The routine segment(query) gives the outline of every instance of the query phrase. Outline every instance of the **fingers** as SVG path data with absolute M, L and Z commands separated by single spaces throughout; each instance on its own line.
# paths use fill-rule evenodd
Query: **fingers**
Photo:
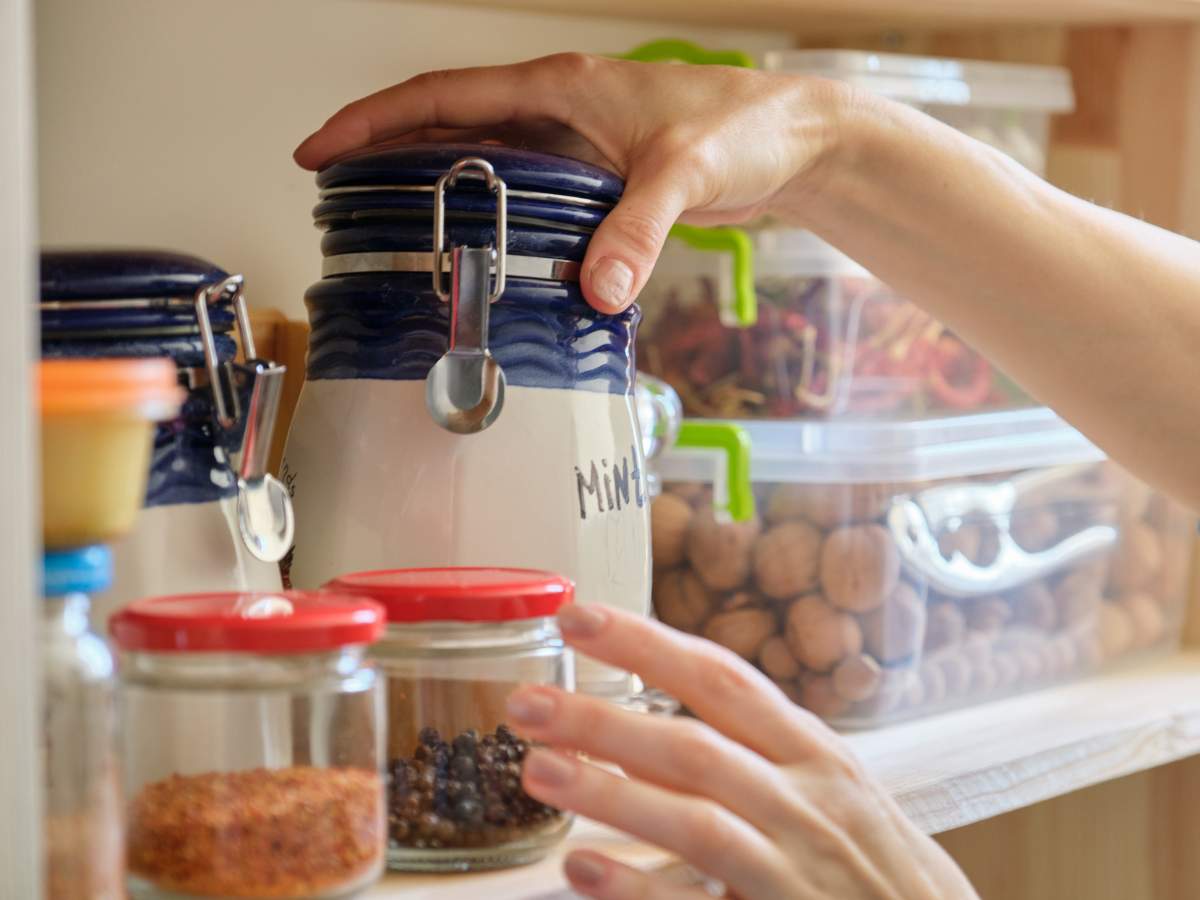
M 601 854 L 589 851 L 577 851 L 568 855 L 564 863 L 564 871 L 574 891 L 596 900 L 710 900 L 711 895 L 701 889 L 666 883 L 665 879 L 645 873 L 607 858 Z
M 788 782 L 779 769 L 745 747 L 726 739 L 706 725 L 691 719 L 652 716 L 621 709 L 601 699 L 539 687 L 525 687 L 513 693 L 508 700 L 508 719 L 525 735 L 538 742 L 579 751 L 618 764 L 628 775 L 680 792 L 698 794 L 710 798 L 768 834 L 797 816 Z
M 586 300 L 598 311 L 609 314 L 620 312 L 630 305 L 644 286 L 659 255 L 671 227 L 688 205 L 687 188 L 680 178 L 674 176 L 671 169 L 662 169 L 646 176 L 636 169 L 630 172 L 622 199 L 603 221 L 591 239 L 582 270 L 581 283 Z
M 795 706 L 772 682 L 747 662 L 707 640 L 686 635 L 654 621 L 608 607 L 572 604 L 562 608 L 558 620 L 565 640 L 577 650 L 597 660 L 637 674 L 647 682 L 673 696 L 718 731 L 776 764 L 809 761 L 818 754 L 852 765 L 852 758 L 840 739 L 813 715 Z
M 726 882 L 735 892 L 747 896 L 775 896 L 786 866 L 776 847 L 763 835 L 729 811 L 708 800 L 681 795 L 644 783 L 630 780 L 553 751 L 541 749 L 530 751 L 524 763 L 523 784 L 528 793 L 542 802 L 577 813 L 629 833 L 675 853 L 709 875 Z
M 548 120 L 566 123 L 570 116 L 573 93 L 587 84 L 586 70 L 592 63 L 588 57 L 577 54 L 562 54 L 513 65 L 469 68 L 425 73 L 361 99 L 342 108 L 294 151 L 294 159 L 304 168 L 317 170 L 340 156 L 417 130 L 438 128 L 477 129 L 509 123 Z

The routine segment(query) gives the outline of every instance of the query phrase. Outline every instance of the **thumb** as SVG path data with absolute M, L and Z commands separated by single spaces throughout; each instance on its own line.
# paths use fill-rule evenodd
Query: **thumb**
M 673 178 L 664 170 L 649 178 L 630 177 L 621 200 L 600 225 L 591 239 L 582 270 L 581 283 L 586 300 L 598 311 L 608 314 L 620 313 L 631 304 L 643 287 L 662 249 L 670 228 L 686 207 L 686 198 L 681 179 Z

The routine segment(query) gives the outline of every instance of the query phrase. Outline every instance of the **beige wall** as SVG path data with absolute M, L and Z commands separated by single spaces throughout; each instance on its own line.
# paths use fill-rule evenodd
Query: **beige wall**
M 711 44 L 755 50 L 784 43 L 786 36 L 490 11 L 445 4 L 374 0 L 39 0 L 36 7 L 41 231 L 44 243 L 151 244 L 190 250 L 247 275 L 253 303 L 282 307 L 290 316 L 302 316 L 302 293 L 319 273 L 318 235 L 309 218 L 316 194 L 310 177 L 290 163 L 291 148 L 344 101 L 427 69 L 509 61 L 566 49 L 613 53 L 655 36 L 682 36 Z

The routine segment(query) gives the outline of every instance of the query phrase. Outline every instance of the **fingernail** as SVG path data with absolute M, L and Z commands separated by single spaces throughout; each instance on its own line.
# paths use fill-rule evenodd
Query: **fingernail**
M 564 871 L 570 881 L 581 885 L 592 886 L 600 884 L 606 875 L 606 868 L 601 862 L 590 856 L 572 854 L 565 860 Z
M 525 760 L 524 769 L 525 776 L 545 786 L 556 787 L 565 785 L 572 779 L 575 773 L 575 766 L 572 761 L 554 752 L 543 750 L 535 750 L 530 753 Z
M 553 717 L 556 707 L 555 699 L 546 693 L 533 689 L 517 690 L 507 698 L 506 705 L 508 716 L 516 722 L 525 725 L 540 725 L 548 723 Z
M 592 637 L 599 633 L 608 620 L 606 611 L 598 607 L 569 604 L 560 609 L 558 616 L 559 627 L 564 635 L 572 637 Z
M 603 304 L 615 310 L 623 309 L 629 301 L 633 283 L 633 273 L 629 266 L 619 259 L 611 258 L 603 258 L 591 268 L 590 281 L 593 292 Z

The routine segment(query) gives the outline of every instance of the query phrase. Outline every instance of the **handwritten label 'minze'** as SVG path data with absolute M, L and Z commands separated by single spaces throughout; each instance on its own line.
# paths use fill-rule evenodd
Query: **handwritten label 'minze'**
M 607 459 L 593 460 L 587 468 L 574 467 L 581 519 L 586 519 L 592 509 L 597 514 L 619 511 L 623 508 L 634 506 L 642 508 L 646 501 L 636 447 L 631 447 L 631 453 L 610 465 Z

